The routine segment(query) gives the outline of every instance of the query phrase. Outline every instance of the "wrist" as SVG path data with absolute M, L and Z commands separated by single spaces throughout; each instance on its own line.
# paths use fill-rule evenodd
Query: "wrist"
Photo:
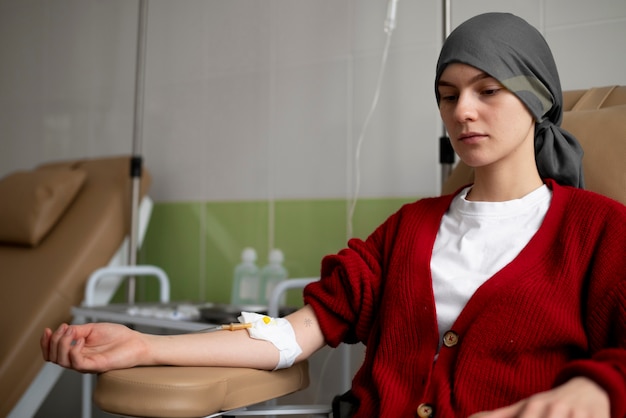
M 599 396 L 604 397 L 608 403 L 609 397 L 608 392 L 600 385 L 592 379 L 585 376 L 577 376 L 571 378 L 568 382 L 569 384 L 584 387 L 586 390 L 595 392 Z
M 165 364 L 163 358 L 160 354 L 163 336 L 141 333 L 137 332 L 140 344 L 137 354 L 137 365 L 150 366 L 161 365 Z

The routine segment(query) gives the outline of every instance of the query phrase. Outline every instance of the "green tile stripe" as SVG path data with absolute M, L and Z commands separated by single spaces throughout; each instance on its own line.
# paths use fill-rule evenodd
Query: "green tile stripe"
M 247 246 L 255 247 L 259 256 L 259 265 L 265 264 L 268 252 L 268 203 L 264 201 L 247 201 L 243 202 L 195 202 L 155 203 L 144 243 L 138 258 L 140 263 L 157 265 L 166 271 L 171 281 L 171 300 L 226 302 L 230 300 L 233 270 L 239 260 L 242 249 Z M 285 253 L 285 265 L 291 277 L 313 277 L 319 275 L 320 261 L 324 255 L 337 252 L 346 245 L 347 200 L 284 200 L 275 202 L 275 246 Z M 362 199 L 357 204 L 353 224 L 354 236 L 364 238 L 404 203 L 414 200 L 410 198 Z M 156 281 L 150 278 L 138 278 L 138 301 L 157 300 Z M 295 291 L 287 297 L 290 305 L 299 305 L 301 301 L 300 293 Z M 123 294 L 117 294 L 116 301 L 123 301 Z

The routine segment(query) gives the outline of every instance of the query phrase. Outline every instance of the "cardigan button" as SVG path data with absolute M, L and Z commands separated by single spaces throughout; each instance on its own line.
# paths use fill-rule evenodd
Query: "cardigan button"
M 458 334 L 456 332 L 452 331 L 448 331 L 444 334 L 443 339 L 443 343 L 446 347 L 450 348 L 455 346 L 458 344 L 459 338 Z
M 432 418 L 433 416 L 433 408 L 430 404 L 424 403 L 423 403 L 418 406 L 417 411 L 417 415 L 421 418 Z

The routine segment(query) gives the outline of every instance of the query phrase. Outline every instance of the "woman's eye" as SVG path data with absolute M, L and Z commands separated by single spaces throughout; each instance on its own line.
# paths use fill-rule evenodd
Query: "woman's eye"
M 456 100 L 457 98 L 457 96 L 455 95 L 442 95 L 441 97 L 441 101 L 451 102 Z
M 482 92 L 483 95 L 487 96 L 491 96 L 496 94 L 502 89 L 498 88 L 487 88 L 489 89 L 484 89 Z

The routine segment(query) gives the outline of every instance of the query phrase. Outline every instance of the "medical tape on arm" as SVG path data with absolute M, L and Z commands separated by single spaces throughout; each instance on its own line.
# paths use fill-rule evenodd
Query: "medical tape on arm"
M 278 363 L 274 370 L 290 367 L 295 361 L 298 355 L 303 352 L 296 340 L 295 333 L 292 326 L 288 320 L 283 318 L 272 318 L 268 316 L 250 312 L 241 312 L 241 316 L 237 319 L 242 323 L 250 323 L 253 325 L 247 330 L 251 338 L 268 341 L 274 345 L 279 351 L 280 358 Z

